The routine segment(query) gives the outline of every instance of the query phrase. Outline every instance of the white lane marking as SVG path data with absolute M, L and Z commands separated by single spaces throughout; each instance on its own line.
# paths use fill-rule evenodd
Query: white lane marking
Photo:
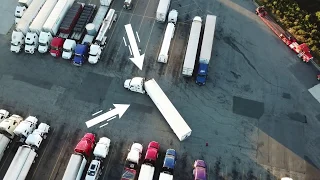
M 137 31 L 136 30 L 136 35 L 139 42 L 140 42 L 140 39 Z
M 123 36 L 123 40 L 126 47 L 127 45 L 127 44 L 124 37 Z
M 98 128 L 101 128 L 109 124 L 107 123 L 102 125 Z
M 130 45 L 128 45 L 129 51 L 130 51 L 130 55 L 132 55 L 132 51 Z
M 96 112 L 91 115 L 94 116 L 102 112 L 104 110 L 100 110 Z

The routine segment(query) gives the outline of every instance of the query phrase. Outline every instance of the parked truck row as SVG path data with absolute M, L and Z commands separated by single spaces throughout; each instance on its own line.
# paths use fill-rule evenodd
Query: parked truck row
M 8 111 L 1 109 L 0 112 L 0 160 L 3 156 L 4 152 L 7 148 L 9 144 L 14 138 L 16 136 L 18 141 L 22 144 L 18 149 L 3 179 L 6 180 L 12 180 L 25 179 L 34 161 L 37 156 L 37 150 L 39 149 L 43 139 L 45 139 L 50 130 L 50 126 L 42 122 L 37 128 L 38 119 L 33 116 L 29 116 L 25 119 L 18 115 L 14 114 L 10 115 Z

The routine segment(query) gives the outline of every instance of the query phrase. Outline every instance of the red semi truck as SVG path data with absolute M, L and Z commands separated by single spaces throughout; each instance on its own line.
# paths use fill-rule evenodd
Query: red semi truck
M 71 156 L 70 160 L 69 161 L 63 177 L 62 180 L 77 180 L 81 178 L 84 169 L 87 163 L 88 159 L 91 155 L 94 147 L 95 145 L 95 135 L 91 133 L 86 133 L 79 143 L 77 145 L 74 150 L 74 152 Z
M 141 167 L 139 176 L 138 180 L 152 180 L 154 174 L 156 161 L 158 157 L 158 152 L 160 148 L 160 147 L 159 143 L 155 141 L 151 141 L 148 146 L 148 148 L 145 157 L 144 161 Z
M 313 57 L 310 52 L 310 50 L 307 44 L 305 43 L 300 44 L 296 41 L 295 37 L 294 39 L 291 34 L 281 28 L 268 14 L 264 6 L 261 6 L 256 9 L 256 13 L 261 19 L 277 36 L 291 49 L 299 55 L 297 56 L 303 60 L 303 62 L 308 62 L 313 59 Z

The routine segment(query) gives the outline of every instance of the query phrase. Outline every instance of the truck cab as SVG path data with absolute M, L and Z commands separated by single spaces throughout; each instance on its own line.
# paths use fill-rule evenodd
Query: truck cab
M 14 114 L 8 118 L 3 120 L 0 124 L 0 133 L 3 134 L 12 139 L 14 136 L 14 132 L 13 132 L 18 125 L 23 121 L 23 118 L 21 116 Z
M 166 152 L 166 153 L 164 161 L 162 168 L 162 172 L 173 175 L 174 166 L 175 168 L 176 158 L 176 151 L 173 149 L 168 149 Z
M 36 48 L 37 50 L 38 44 L 38 39 L 39 39 L 37 34 L 32 32 L 28 32 L 25 39 L 25 52 L 27 53 L 34 54 L 35 50 Z
M 10 51 L 12 52 L 19 53 L 24 46 L 25 37 L 23 33 L 21 32 L 13 31 L 12 34 L 11 42 Z
M 91 133 L 86 133 L 79 143 L 76 146 L 74 150 L 76 152 L 80 154 L 83 154 L 86 158 L 90 157 L 91 154 L 93 150 L 93 148 L 95 144 L 95 135 Z
M 52 33 L 45 32 L 41 32 L 39 36 L 39 42 L 38 51 L 41 53 L 46 53 L 48 51 L 50 42 L 51 42 L 53 38 L 51 34 Z
M 193 174 L 194 178 L 194 180 L 207 180 L 206 169 L 206 165 L 204 161 L 202 160 L 196 160 L 194 164 Z
M 75 50 L 75 55 L 73 59 L 73 64 L 76 66 L 82 66 L 82 65 L 88 57 L 89 47 L 89 45 L 87 44 L 77 44 Z
M 148 148 L 145 156 L 144 163 L 145 164 L 152 164 L 150 165 L 154 166 L 156 162 L 156 160 L 158 157 L 158 151 L 160 148 L 160 147 L 159 143 L 155 141 L 151 141 L 148 146 Z
M 206 83 L 207 76 L 208 70 L 208 66 L 210 65 L 201 63 L 199 65 L 198 73 L 196 79 L 196 84 L 201 85 L 205 85 Z
M 100 46 L 96 44 L 92 44 L 90 47 L 88 62 L 91 64 L 95 64 L 99 61 L 102 51 Z
M 123 8 L 129 10 L 133 9 L 132 8 L 132 0 L 125 0 L 124 3 Z
M 139 77 L 133 77 L 135 78 L 125 80 L 124 84 L 124 88 L 125 88 L 131 91 L 136 92 L 143 94 L 145 94 L 146 93 L 144 89 L 144 86 L 145 78 Z
M 63 38 L 55 37 L 54 37 L 51 42 L 51 46 L 50 53 L 53 57 L 60 57 L 62 53 L 63 45 L 65 40 Z
M 26 138 L 27 138 L 27 136 L 33 132 L 36 127 L 38 120 L 37 118 L 33 116 L 29 116 L 16 127 L 13 132 L 14 134 L 23 139 Z
M 0 109 L 0 121 L 1 123 L 4 119 L 8 118 L 9 114 L 10 113 L 6 110 L 2 109 Z
M 256 14 L 260 16 L 261 17 L 263 17 L 267 15 L 267 12 L 264 6 L 258 6 L 260 7 L 256 8 Z
M 67 39 L 66 39 L 63 45 L 63 49 L 62 58 L 65 59 L 71 59 L 74 53 L 75 48 L 76 46 L 76 42 L 75 40 Z
M 86 180 L 98 180 L 99 176 L 102 174 L 101 169 L 101 162 L 98 160 L 93 160 L 90 165 L 86 176 L 85 179 Z
M 46 135 L 49 133 L 50 127 L 50 126 L 44 123 L 41 123 L 38 128 L 33 131 L 27 138 L 25 142 L 26 142 L 26 144 L 32 145 L 34 147 L 39 148 L 41 144 L 43 139 L 46 139 Z
M 18 3 L 17 7 L 16 5 L 15 14 L 14 14 L 15 16 L 15 24 L 17 24 L 30 4 L 31 4 L 32 0 L 19 0 Z

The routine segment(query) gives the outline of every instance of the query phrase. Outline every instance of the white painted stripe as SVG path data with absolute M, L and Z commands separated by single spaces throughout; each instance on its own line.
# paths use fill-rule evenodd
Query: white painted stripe
M 140 39 L 137 31 L 136 30 L 136 35 L 139 42 L 140 42 Z
M 94 116 L 102 112 L 104 110 L 100 110 L 96 112 L 91 115 Z
M 112 110 L 102 114 L 92 119 L 85 122 L 88 128 L 93 126 L 106 120 L 112 117 L 117 115 L 118 113 L 116 109 L 116 108 Z
M 125 46 L 127 46 L 124 36 L 123 39 Z
M 128 47 L 131 55 L 132 55 L 132 51 L 130 45 Z
M 98 128 L 101 128 L 109 124 L 107 123 L 102 125 Z
M 110 118 L 106 121 L 108 122 L 116 118 L 116 116 Z

